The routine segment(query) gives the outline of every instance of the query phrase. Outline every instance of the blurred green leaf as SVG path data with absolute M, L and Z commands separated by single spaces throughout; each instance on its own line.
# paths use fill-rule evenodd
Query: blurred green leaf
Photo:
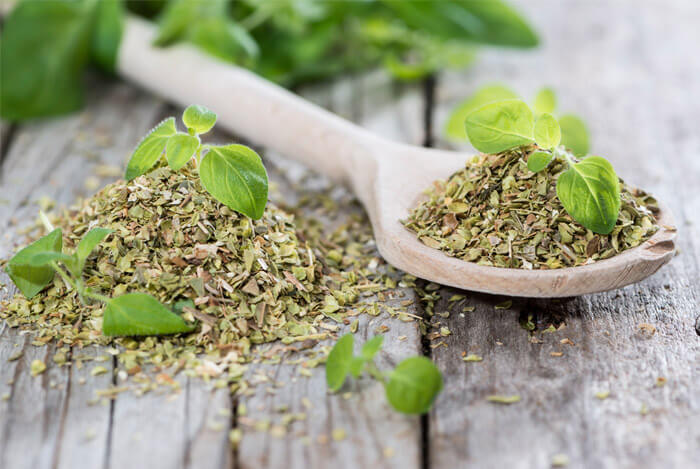
M 5 20 L 0 49 L 0 113 L 4 119 L 14 121 L 69 112 L 79 109 L 83 103 L 82 74 L 89 58 L 92 29 L 92 12 L 95 2 L 59 0 L 50 2 L 25 1 L 18 4 Z
M 520 15 L 500 0 L 407 1 L 395 0 L 330 1 L 324 0 L 206 0 L 132 1 L 110 0 L 59 0 L 42 2 L 25 0 L 7 17 L 1 44 L 2 88 L 0 92 L 3 118 L 14 120 L 69 112 L 82 106 L 82 75 L 89 60 L 108 70 L 114 69 L 121 34 L 124 9 L 157 20 L 159 27 L 156 45 L 166 46 L 179 42 L 190 42 L 213 56 L 251 69 L 262 76 L 286 86 L 336 76 L 383 65 L 395 77 L 406 80 L 416 80 L 446 68 L 467 66 L 475 57 L 475 46 L 482 44 L 501 46 L 530 47 L 537 45 L 537 37 Z
M 558 121 L 550 114 L 544 113 L 537 118 L 534 128 L 534 137 L 535 141 L 540 148 L 547 149 L 552 149 L 560 144 L 561 137 L 561 133 Z
M 559 123 L 561 130 L 561 144 L 568 148 L 577 156 L 584 156 L 588 154 L 590 146 L 590 137 L 585 123 L 579 117 L 569 114 L 559 117 Z
M 529 155 L 527 162 L 527 166 L 530 171 L 534 172 L 538 172 L 542 170 L 548 166 L 554 158 L 553 153 L 546 151 L 536 151 Z
M 538 114 L 548 113 L 551 114 L 555 112 L 556 106 L 556 96 L 554 92 L 551 88 L 543 88 L 539 90 L 535 97 L 534 106 L 534 111 Z
M 409 26 L 436 36 L 456 40 L 465 40 L 494 45 L 520 47 L 534 47 L 539 43 L 535 33 L 514 10 L 499 0 L 414 1 L 394 0 L 383 0 L 384 4 L 391 9 Z
M 120 0 L 98 0 L 96 8 L 96 22 L 93 32 L 91 54 L 92 59 L 105 70 L 111 72 L 115 71 L 118 52 L 123 30 L 124 12 L 123 2 Z
M 467 140 L 465 121 L 468 114 L 477 109 L 489 103 L 509 99 L 517 99 L 518 95 L 507 87 L 497 84 L 483 86 L 479 89 L 470 97 L 463 101 L 452 111 L 445 127 L 445 133 L 447 137 L 457 141 L 462 141 Z
M 339 339 L 331 350 L 328 356 L 325 367 L 327 387 L 332 391 L 336 391 L 341 388 L 347 376 L 350 372 L 352 367 L 354 336 L 351 334 L 346 334 Z

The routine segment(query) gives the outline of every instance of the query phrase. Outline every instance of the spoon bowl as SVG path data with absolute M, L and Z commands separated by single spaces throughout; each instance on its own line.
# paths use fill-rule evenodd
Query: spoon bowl
M 438 179 L 445 179 L 465 165 L 467 155 L 452 152 L 417 148 L 408 145 L 390 144 L 377 159 L 377 176 L 364 204 L 369 213 L 378 247 L 385 260 L 394 266 L 417 277 L 462 289 L 502 295 L 530 297 L 567 297 L 616 289 L 642 280 L 655 272 L 674 256 L 676 232 L 671 212 L 662 203 L 657 218 L 659 230 L 648 240 L 636 247 L 625 251 L 613 257 L 582 266 L 545 270 L 531 270 L 485 266 L 451 257 L 443 252 L 427 246 L 418 240 L 414 233 L 405 228 L 400 222 L 422 198 L 420 192 Z
M 446 179 L 465 164 L 468 154 L 417 147 L 383 139 L 245 70 L 212 58 L 187 45 L 179 45 L 163 49 L 150 47 L 156 34 L 152 25 L 136 18 L 129 18 L 125 25 L 117 66 L 120 74 L 161 95 L 184 106 L 195 103 L 209 107 L 219 115 L 218 123 L 237 135 L 297 160 L 337 181 L 349 185 L 368 212 L 379 251 L 386 261 L 399 269 L 423 279 L 467 290 L 514 296 L 537 297 L 566 297 L 615 289 L 642 280 L 655 272 L 674 256 L 676 232 L 671 212 L 661 203 L 657 216 L 660 230 L 639 246 L 607 259 L 583 266 L 546 270 L 529 270 L 483 266 L 455 258 L 423 244 L 401 222 L 418 202 L 422 192 L 438 179 Z

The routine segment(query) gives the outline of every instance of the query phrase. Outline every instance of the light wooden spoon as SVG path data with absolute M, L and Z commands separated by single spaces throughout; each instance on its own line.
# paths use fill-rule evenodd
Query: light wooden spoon
M 419 199 L 421 192 L 437 179 L 446 179 L 465 164 L 468 155 L 406 145 L 381 138 L 316 106 L 246 70 L 216 60 L 187 45 L 180 45 L 163 49 L 150 47 L 156 31 L 150 23 L 131 17 L 126 24 L 118 60 L 118 70 L 121 75 L 181 105 L 200 104 L 213 109 L 219 116 L 218 123 L 238 135 L 302 162 L 315 170 L 350 186 L 369 214 L 380 253 L 392 265 L 418 277 L 442 284 L 469 290 L 516 296 L 541 297 L 562 297 L 609 290 L 642 280 L 656 271 L 673 257 L 675 234 L 671 212 L 663 205 L 659 218 L 660 230 L 648 241 L 617 256 L 585 266 L 552 270 L 525 270 L 483 266 L 449 257 L 442 252 L 425 246 L 400 223 Z

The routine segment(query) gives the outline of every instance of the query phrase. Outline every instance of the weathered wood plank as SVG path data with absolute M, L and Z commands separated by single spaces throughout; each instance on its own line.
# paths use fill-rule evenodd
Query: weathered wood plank
M 299 373 L 299 365 L 268 365 L 258 364 L 250 368 L 249 377 L 253 380 L 267 379 L 267 384 L 258 385 L 251 396 L 240 397 L 247 414 L 239 416 L 238 423 L 244 434 L 238 452 L 238 468 L 282 467 L 419 467 L 421 462 L 421 433 L 418 417 L 405 417 L 393 411 L 386 402 L 383 388 L 379 383 L 367 380 L 345 390 L 352 390 L 350 397 L 327 393 L 323 367 L 316 368 L 308 378 Z M 399 97 L 397 105 L 392 102 L 396 97 L 391 83 L 384 74 L 376 73 L 339 82 L 330 89 L 315 89 L 305 93 L 306 97 L 372 130 L 397 139 L 413 143 L 422 141 L 420 118 L 422 101 L 416 90 Z M 377 327 L 387 326 L 384 350 L 377 359 L 380 369 L 390 368 L 403 358 L 421 353 L 421 341 L 416 322 L 403 322 L 384 316 L 373 318 L 361 315 L 356 336 L 358 344 L 376 334 Z M 255 431 L 255 423 L 268 422 L 280 429 L 280 415 L 274 411 L 281 408 L 294 414 L 305 414 L 305 419 L 291 424 L 285 436 L 274 431 Z M 274 155 L 268 155 L 268 166 L 274 174 L 282 168 L 293 179 L 300 179 L 305 171 L 293 163 Z M 401 299 L 416 299 L 413 290 L 403 289 Z M 334 194 L 340 200 L 348 195 L 346 189 L 334 188 Z M 322 177 L 315 180 L 322 186 L 329 184 Z M 329 225 L 337 222 L 331 214 Z M 342 328 L 338 335 L 348 331 Z M 353 208 L 345 207 L 345 213 Z M 324 341 L 329 346 L 333 341 Z
M 440 321 L 453 332 L 432 354 L 445 375 L 446 389 L 430 416 L 430 467 L 437 468 L 476 465 L 480 467 L 547 467 L 555 454 L 566 454 L 572 467 L 690 467 L 700 458 L 700 345 L 694 327 L 699 296 L 698 279 L 697 213 L 698 195 L 692 188 L 700 178 L 700 139 L 691 128 L 700 116 L 700 67 L 686 58 L 687 44 L 700 42 L 695 25 L 700 17 L 700 8 L 687 2 L 598 3 L 594 2 L 529 2 L 520 6 L 543 33 L 543 48 L 528 55 L 490 54 L 470 73 L 447 75 L 438 89 L 438 132 L 452 106 L 483 83 L 495 81 L 508 84 L 530 99 L 539 86 L 552 85 L 560 94 L 560 109 L 581 114 L 591 129 L 594 151 L 609 158 L 624 179 L 652 191 L 671 206 L 679 226 L 681 255 L 649 280 L 617 291 L 560 301 L 516 299 L 507 311 L 493 308 L 506 298 L 468 294 L 466 304 L 477 308 L 460 316 L 462 304 L 450 307 L 444 300 L 456 291 L 443 288 L 437 311 L 452 313 Z M 523 401 L 509 406 L 500 406 L 484 401 L 489 394 L 519 394 Z M 481 354 L 483 362 L 463 363 L 461 352 Z M 531 316 L 536 331 L 530 335 L 518 322 Z M 657 328 L 651 337 L 638 327 L 645 322 Z M 566 326 L 556 333 L 541 333 L 550 324 Z M 607 400 L 596 399 L 595 392 L 611 391 Z M 668 379 L 666 386 L 656 386 L 658 377 Z M 568 338 L 573 345 L 560 342 Z
M 95 347 L 78 348 L 74 347 L 71 351 L 71 360 L 68 398 L 62 428 L 62 433 L 57 444 L 57 451 L 55 467 L 60 469 L 87 468 L 103 467 L 109 439 L 110 419 L 110 403 L 107 399 L 96 396 L 96 391 L 108 389 L 112 386 L 113 370 L 113 358 L 103 349 Z M 98 375 L 96 367 L 104 367 L 107 371 Z
M 187 449 L 185 455 L 185 467 L 201 469 L 222 469 L 233 467 L 233 453 L 229 439 L 229 431 L 233 426 L 233 415 L 231 398 L 228 388 L 211 390 L 209 385 L 198 379 L 189 379 L 187 385 Z
M 0 326 L 1 331 L 0 335 L 0 363 L 2 363 L 0 375 L 0 417 L 0 451 L 4 448 L 5 434 L 8 429 L 8 422 L 7 417 L 10 412 L 11 400 L 13 396 L 13 389 L 17 374 L 19 362 L 18 358 L 24 351 L 26 339 L 26 335 L 20 335 L 19 331 L 11 329 L 4 324 Z
M 129 393 L 120 394 L 114 403 L 112 430 L 108 462 L 107 466 L 111 468 L 145 466 L 143 467 L 185 468 L 185 454 L 187 447 L 187 401 L 185 389 L 187 382 L 186 376 L 180 374 L 175 379 L 181 388 L 180 392 L 174 393 L 167 389 L 152 391 L 137 397 Z M 150 376 L 154 374 L 151 369 L 145 372 Z
M 2 420 L 3 430 L 2 448 L 0 448 L 0 467 L 50 467 L 53 463 L 64 414 L 69 384 L 67 367 L 52 366 L 52 358 L 56 350 L 55 346 L 39 347 L 29 345 L 30 339 L 27 337 L 22 356 L 17 361 L 7 413 Z M 46 371 L 36 376 L 31 375 L 31 364 L 36 360 L 46 363 Z

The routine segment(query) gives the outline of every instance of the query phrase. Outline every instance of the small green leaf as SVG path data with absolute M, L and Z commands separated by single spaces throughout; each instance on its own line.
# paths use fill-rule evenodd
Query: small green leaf
M 550 163 L 553 160 L 554 156 L 551 152 L 545 151 L 535 151 L 528 157 L 527 164 L 528 169 L 533 172 L 538 172 L 546 168 Z
M 194 309 L 196 306 L 192 299 L 186 298 L 188 299 L 182 299 L 177 301 L 173 304 L 171 308 L 174 312 L 178 314 L 182 314 L 185 308 L 190 308 Z
M 30 265 L 31 259 L 37 254 L 49 251 L 52 252 L 61 252 L 62 248 L 62 232 L 59 227 L 50 233 L 34 242 L 17 252 L 17 254 L 10 259 L 6 267 L 6 271 L 19 290 L 29 299 L 33 297 L 47 286 L 53 279 L 55 273 L 52 267 L 45 265 L 35 267 Z
M 78 273 L 82 273 L 86 260 L 97 245 L 108 235 L 114 231 L 110 229 L 100 228 L 93 228 L 82 238 L 77 247 L 75 253 L 76 259 L 77 261 Z
M 484 153 L 496 153 L 533 142 L 534 117 L 531 110 L 523 101 L 514 99 L 495 102 L 485 105 L 469 114 L 466 119 L 466 132 L 471 144 L 478 150 Z
M 159 124 L 146 135 L 136 148 L 129 161 L 126 170 L 125 179 L 129 181 L 147 172 L 157 161 L 160 157 L 167 144 L 169 137 L 176 133 L 175 119 L 171 117 L 166 119 Z
M 39 267 L 47 265 L 54 261 L 61 261 L 68 264 L 72 264 L 74 261 L 74 257 L 70 255 L 61 252 L 51 251 L 43 251 L 35 254 L 28 259 L 27 265 L 34 267 Z
M 198 138 L 188 134 L 182 133 L 177 133 L 168 139 L 166 147 L 166 158 L 170 167 L 174 170 L 179 170 L 193 157 L 200 144 Z
M 326 381 L 328 389 L 332 391 L 336 391 L 341 388 L 347 376 L 351 369 L 351 365 L 353 357 L 354 336 L 351 334 L 346 334 L 339 339 L 329 353 L 326 363 Z
M 566 210 L 572 218 L 585 227 L 596 233 L 603 234 L 609 234 L 615 226 L 621 205 L 619 180 L 611 164 L 603 158 L 598 156 L 590 156 L 572 166 L 560 175 L 557 181 L 557 195 Z
M 190 105 L 185 110 L 182 118 L 185 125 L 196 133 L 201 134 L 208 132 L 215 124 L 218 116 L 213 112 L 203 106 L 197 105 Z
M 561 131 L 561 144 L 572 151 L 575 155 L 579 157 L 587 155 L 589 151 L 589 135 L 585 124 L 579 117 L 572 115 L 563 115 L 559 120 Z
M 485 86 L 476 91 L 473 95 L 462 102 L 452 111 L 445 127 L 445 134 L 447 137 L 457 141 L 462 141 L 467 140 L 467 136 L 465 126 L 466 117 L 473 111 L 489 103 L 510 99 L 518 99 L 517 94 L 502 85 L 495 84 Z
M 381 349 L 384 341 L 384 336 L 378 335 L 373 337 L 364 343 L 361 352 L 361 357 L 366 361 L 371 361 L 375 356 Z
M 389 402 L 397 411 L 409 414 L 422 414 L 428 411 L 437 395 L 442 390 L 443 384 L 441 373 L 428 358 L 421 356 L 409 358 L 403 361 L 393 370 L 385 387 L 386 395 Z
M 185 323 L 182 318 L 165 307 L 152 296 L 141 293 L 129 293 L 110 300 L 105 307 L 103 321 L 103 334 L 110 336 L 129 336 L 162 335 L 189 332 L 194 328 Z
M 267 200 L 268 188 L 268 177 L 259 155 L 247 146 L 235 145 L 209 147 L 209 151 L 202 160 L 199 171 L 202 184 L 207 191 L 219 201 L 230 208 L 254 219 L 258 219 L 262 217 Z
M 539 116 L 535 124 L 534 131 L 535 140 L 538 146 L 544 149 L 552 149 L 559 145 L 561 138 L 561 133 L 559 124 L 555 118 L 550 114 L 546 113 Z
M 542 88 L 537 94 L 535 98 L 534 105 L 535 112 L 538 114 L 542 114 L 546 113 L 551 114 L 555 111 L 556 107 L 556 96 L 554 92 L 551 88 Z

